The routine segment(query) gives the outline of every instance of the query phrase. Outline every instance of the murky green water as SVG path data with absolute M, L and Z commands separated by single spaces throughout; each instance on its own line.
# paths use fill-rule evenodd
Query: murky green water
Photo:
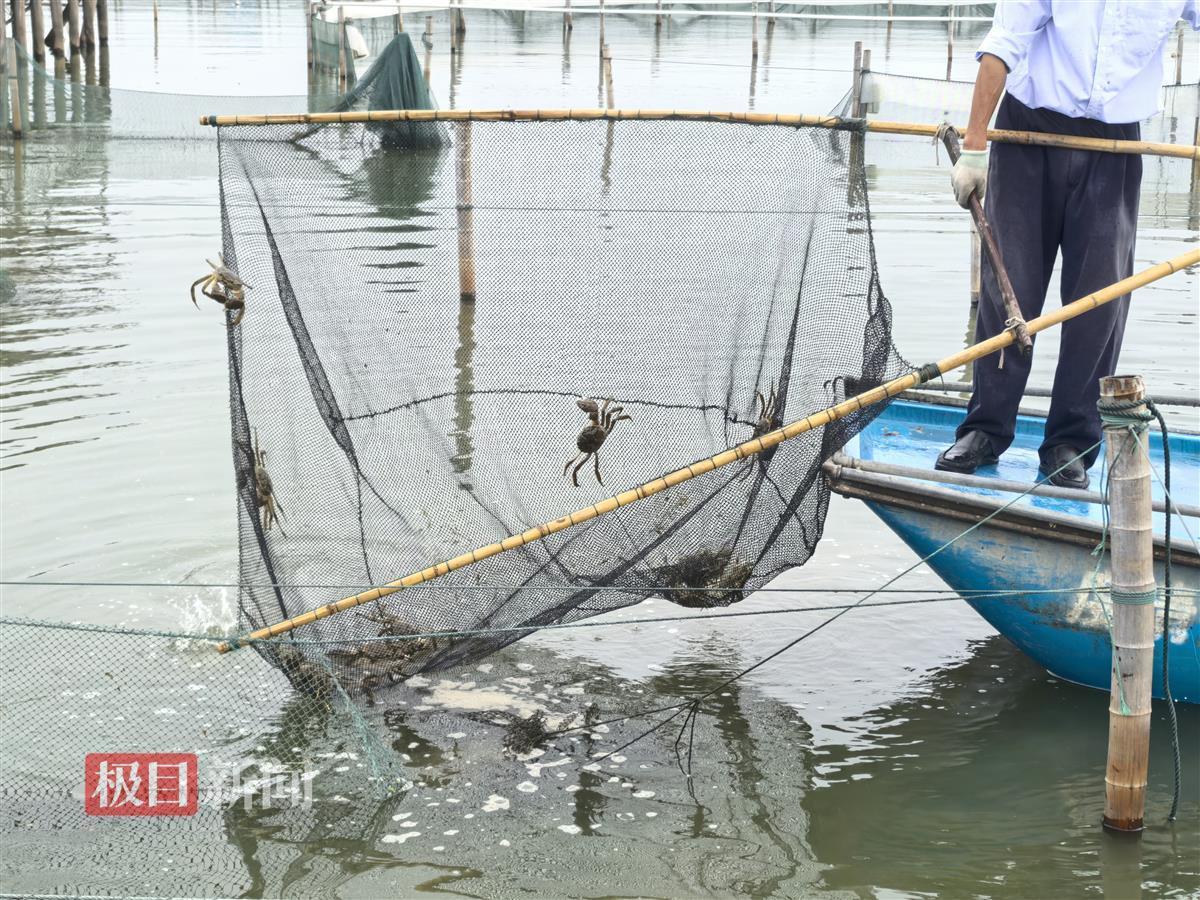
M 415 685 L 402 706 L 367 713 L 378 733 L 407 757 L 408 790 L 384 801 L 352 792 L 356 762 L 324 768 L 311 810 L 269 810 L 232 803 L 186 827 L 15 833 L 0 863 L 0 890 L 16 892 L 379 897 L 434 891 L 480 896 L 1079 896 L 1185 896 L 1200 893 L 1200 717 L 1181 709 L 1188 783 L 1179 823 L 1162 824 L 1169 793 L 1169 751 L 1156 716 L 1149 830 L 1139 843 L 1101 834 L 1106 697 L 1053 681 L 957 602 L 858 611 L 712 701 L 698 723 L 692 785 L 675 768 L 670 735 L 647 741 L 589 771 L 584 757 L 613 747 L 608 731 L 523 762 L 503 756 L 498 715 L 540 706 L 622 712 L 711 685 L 813 624 L 814 613 L 695 623 L 656 623 L 540 635 L 508 649 L 480 668 Z M 215 146 L 205 142 L 75 139 L 48 132 L 0 145 L 3 269 L 14 290 L 1 296 L 3 352 L 0 572 L 5 580 L 229 584 L 237 573 L 224 333 L 214 316 L 195 312 L 185 294 L 219 244 Z M 946 74 L 944 25 L 780 21 L 751 75 L 748 21 L 677 17 L 657 37 L 650 17 L 609 17 L 617 106 L 826 111 L 845 94 L 853 40 L 872 46 L 875 68 L 934 78 Z M 305 80 L 303 11 L 297 4 L 162 4 L 157 39 L 148 3 L 111 2 L 113 87 L 236 96 L 302 93 Z M 896 309 L 896 342 L 910 360 L 933 358 L 962 343 L 968 320 L 966 225 L 926 144 L 872 141 L 867 150 L 881 279 Z M 596 22 L 580 15 L 565 53 L 557 15 L 470 13 L 462 61 L 451 67 L 443 15 L 436 23 L 430 78 L 443 106 L 595 106 Z M 232 587 L 3 587 L 4 614 L 223 634 L 234 622 Z M 738 610 L 837 603 L 836 590 L 878 585 L 913 558 L 862 506 L 835 499 L 816 558 Z M 1196 277 L 1186 274 L 1138 293 L 1123 361 L 1158 391 L 1197 391 Z M 1175 171 L 1149 165 L 1137 257 L 1139 266 L 1179 253 L 1197 240 L 1196 207 Z M 287 706 L 264 708 L 264 742 L 289 746 L 313 726 Z M 159 638 L 137 645 L 205 679 L 217 670 L 207 654 Z M 103 682 L 100 648 L 81 649 L 54 686 L 72 690 Z M 196 102 L 131 96 L 120 98 L 144 117 L 193 116 Z M 0 761 L 33 781 L 57 734 Z M 10 666 L 3 670 L 7 704 L 46 693 Z M 983 26 L 966 24 L 956 39 L 955 77 L 971 76 L 967 52 Z M 1039 344 L 1034 382 L 1048 383 L 1058 347 L 1053 336 Z M 242 662 L 269 694 L 280 678 L 250 657 Z M 932 574 L 916 572 L 906 587 L 940 587 Z M 660 601 L 637 608 L 643 618 L 675 610 Z M 1184 78 L 1194 80 L 1200 54 L 1190 52 Z M 10 662 L 30 649 L 6 647 Z

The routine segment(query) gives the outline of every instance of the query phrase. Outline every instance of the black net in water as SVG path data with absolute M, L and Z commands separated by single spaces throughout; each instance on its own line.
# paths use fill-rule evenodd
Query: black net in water
M 424 138 L 399 146 L 369 124 L 223 126 L 219 141 L 225 260 L 247 284 L 245 316 L 229 335 L 234 460 L 238 486 L 242 626 L 266 626 L 547 522 L 842 400 L 850 387 L 878 382 L 908 369 L 890 342 L 890 308 L 880 288 L 873 252 L 860 135 L 842 131 L 708 121 L 474 121 L 420 122 Z M 867 423 L 864 412 L 539 541 L 296 630 L 292 645 L 259 644 L 260 651 L 304 690 L 311 663 L 330 670 L 350 695 L 372 700 L 380 689 L 416 673 L 475 660 L 540 627 L 606 613 L 656 594 L 688 607 L 726 606 L 811 556 L 821 535 L 828 499 L 820 464 Z M 494 630 L 498 633 L 412 639 L 411 633 Z M 277 520 L 261 505 L 263 477 L 269 477 Z

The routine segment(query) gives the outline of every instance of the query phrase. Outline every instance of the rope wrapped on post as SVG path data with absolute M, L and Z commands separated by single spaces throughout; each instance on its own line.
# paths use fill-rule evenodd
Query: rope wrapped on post
M 634 109 L 581 109 L 485 110 L 390 110 L 248 115 L 207 115 L 200 117 L 200 124 L 212 127 L 417 121 L 541 122 L 560 121 L 715 121 L 739 124 L 809 127 L 936 138 L 943 126 L 810 114 Z M 1182 144 L 1129 141 L 999 129 L 991 129 L 987 135 L 991 141 L 1125 154 L 1140 154 L 1200 161 L 1200 147 Z
M 259 629 L 217 647 L 221 653 L 285 633 L 327 617 L 425 583 L 494 556 L 533 543 L 636 502 L 724 466 L 752 457 L 795 437 L 847 417 L 1012 344 L 1015 339 L 1011 331 L 1007 331 L 861 393 L 827 409 L 822 410 L 705 459 L 701 459 L 658 478 L 587 507 L 413 573 L 402 578 L 322 606 L 308 612 Z M 1194 249 L 1136 274 L 1027 323 L 1031 334 L 1051 328 L 1187 267 L 1200 264 L 1200 249 Z

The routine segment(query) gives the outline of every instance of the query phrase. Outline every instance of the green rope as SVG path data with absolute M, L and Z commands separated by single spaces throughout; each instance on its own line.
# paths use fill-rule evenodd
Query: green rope
M 1112 601 L 1115 605 L 1132 606 L 1152 605 L 1159 596 L 1159 591 L 1155 588 L 1139 591 L 1127 591 L 1112 587 L 1111 592 Z

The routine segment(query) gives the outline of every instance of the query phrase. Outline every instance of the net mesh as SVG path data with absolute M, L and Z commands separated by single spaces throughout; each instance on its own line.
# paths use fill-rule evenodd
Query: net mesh
M 235 468 L 238 481 L 242 625 L 252 629 L 315 609 L 341 596 L 313 584 L 374 585 L 510 536 L 838 402 L 850 387 L 896 375 L 906 368 L 890 343 L 890 309 L 878 283 L 868 214 L 860 135 L 815 129 L 683 121 L 433 122 L 407 144 L 364 124 L 240 126 L 221 128 L 220 160 L 225 259 L 249 285 L 245 318 L 229 331 Z M 296 636 L 335 645 L 318 660 L 350 694 L 372 700 L 379 690 L 414 673 L 475 660 L 545 624 L 579 620 L 660 594 L 688 606 L 726 605 L 812 555 L 829 501 L 819 466 L 866 421 L 859 417 L 787 442 L 768 453 L 697 477 L 628 507 L 386 599 L 303 626 Z M 582 398 L 594 398 L 606 436 L 594 457 L 584 457 Z M 454 639 L 392 640 L 405 633 L 510 629 Z M 268 476 L 280 521 L 266 529 L 260 484 Z M 272 645 L 259 649 L 286 673 L 295 666 Z M 470 271 L 475 300 L 462 300 Z

